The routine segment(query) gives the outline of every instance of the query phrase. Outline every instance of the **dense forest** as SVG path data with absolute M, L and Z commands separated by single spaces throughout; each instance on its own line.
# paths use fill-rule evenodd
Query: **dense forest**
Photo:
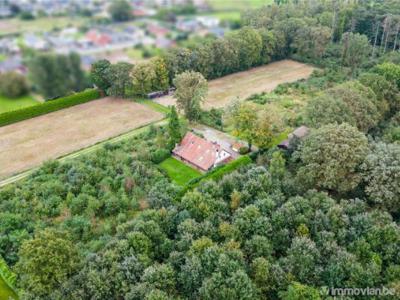
M 309 99 L 299 115 L 281 121 L 293 127 L 305 124 L 312 130 L 305 139 L 292 141 L 288 150 L 283 151 L 266 143 L 252 158 L 253 163 L 226 174 L 221 180 L 203 180 L 196 188 L 184 190 L 170 181 L 157 164 L 167 156 L 175 139 L 172 118 L 167 126 L 151 128 L 148 132 L 116 144 L 108 144 L 95 153 L 66 162 L 49 161 L 24 181 L 0 189 L 0 254 L 17 276 L 16 285 L 22 299 L 299 299 L 326 299 L 321 293 L 321 287 L 386 287 L 398 294 L 387 298 L 397 300 L 400 293 L 400 57 L 399 50 L 400 6 L 398 1 L 295 1 L 244 13 L 242 28 L 221 39 L 207 39 L 194 47 L 173 49 L 162 58 L 149 62 L 153 68 L 151 83 L 166 86 L 173 83 L 174 76 L 185 71 L 196 71 L 211 79 L 279 59 L 290 57 L 320 67 L 309 79 L 279 86 L 273 93 L 289 97 L 300 95 Z M 252 96 L 240 105 L 269 103 L 268 94 Z M 112 94 L 125 84 L 122 78 L 122 84 L 104 81 L 102 86 Z M 112 66 L 103 61 L 97 67 L 100 83 L 102 71 L 109 73 Z M 138 75 L 134 84 L 143 87 L 140 78 L 147 82 L 148 77 Z M 147 74 L 149 66 L 137 67 L 138 74 Z M 220 127 L 220 115 L 208 123 Z

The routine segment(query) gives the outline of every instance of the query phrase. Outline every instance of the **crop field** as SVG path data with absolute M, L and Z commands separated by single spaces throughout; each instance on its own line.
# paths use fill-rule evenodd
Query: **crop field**
M 4 178 L 36 166 L 49 159 L 54 159 L 102 141 L 164 118 L 163 114 L 153 110 L 147 106 L 126 100 L 108 97 L 72 107 L 13 124 L 0 128 L 0 178 Z
M 314 69 L 312 66 L 290 60 L 283 60 L 263 66 L 251 69 L 247 71 L 232 74 L 224 77 L 209 81 L 209 88 L 208 95 L 203 105 L 205 109 L 225 107 L 235 99 L 243 100 L 254 94 L 265 92 L 269 92 L 273 90 L 280 84 L 288 82 L 292 82 L 309 77 Z M 171 96 L 166 96 L 158 99 L 157 102 L 166 106 L 175 104 L 175 99 Z

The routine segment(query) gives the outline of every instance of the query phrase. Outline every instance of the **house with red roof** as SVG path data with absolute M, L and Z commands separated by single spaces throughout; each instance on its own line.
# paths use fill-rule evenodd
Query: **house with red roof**
M 227 162 L 231 160 L 232 158 L 231 154 L 227 151 L 223 149 L 220 145 L 214 142 L 209 141 L 200 137 L 196 135 L 189 131 L 182 140 L 181 143 L 176 146 L 172 152 L 174 157 L 190 165 L 199 170 L 204 172 L 208 171 L 214 167 Z
M 93 44 L 97 46 L 105 46 L 111 43 L 112 39 L 110 35 L 103 33 L 101 33 L 96 30 L 90 30 L 90 31 L 86 33 L 86 39 Z
M 149 33 L 157 37 L 162 37 L 166 36 L 169 32 L 170 31 L 166 28 L 160 26 L 156 24 L 150 24 L 149 26 L 148 24 L 147 30 Z

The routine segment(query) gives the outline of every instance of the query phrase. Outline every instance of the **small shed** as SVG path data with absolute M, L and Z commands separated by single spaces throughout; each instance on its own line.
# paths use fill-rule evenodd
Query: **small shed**
M 291 141 L 294 139 L 300 139 L 300 140 L 307 136 L 309 132 L 309 128 L 303 125 L 297 128 L 291 133 L 288 135 L 288 139 L 285 140 L 281 142 L 278 146 L 278 148 L 284 149 L 288 149 L 290 146 Z
M 239 153 L 241 148 L 244 147 L 245 147 L 245 145 L 239 142 L 236 142 L 231 145 L 231 149 L 236 152 Z

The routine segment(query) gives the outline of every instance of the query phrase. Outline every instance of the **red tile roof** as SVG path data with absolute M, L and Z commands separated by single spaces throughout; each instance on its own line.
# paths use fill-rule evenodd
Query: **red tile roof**
M 91 30 L 86 34 L 86 38 L 94 44 L 103 46 L 109 44 L 111 41 L 112 40 L 110 36 L 106 34 L 100 33 L 95 30 Z
M 220 145 L 211 142 L 197 136 L 190 132 L 188 132 L 183 139 L 180 144 L 172 151 L 175 155 L 187 161 L 193 165 L 205 171 L 209 170 L 213 166 L 217 159 L 218 152 L 222 150 Z

